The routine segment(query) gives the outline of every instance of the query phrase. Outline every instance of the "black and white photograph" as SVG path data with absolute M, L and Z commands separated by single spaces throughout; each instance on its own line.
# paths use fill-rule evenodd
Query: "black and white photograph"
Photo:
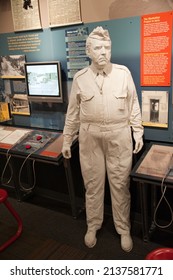
M 19 80 L 10 80 L 11 98 L 10 102 L 11 110 L 11 114 L 29 115 L 30 115 L 30 108 L 28 98 L 26 91 L 26 84 L 25 79 L 21 79 Z
M 4 82 L 4 89 L 2 93 L 1 91 L 2 96 L 2 99 L 9 104 L 11 113 L 13 116 L 13 114 L 24 115 L 30 115 L 30 107 L 27 94 L 26 91 L 26 86 L 25 79 L 5 79 Z
M 166 128 L 168 127 L 168 92 L 166 91 L 142 91 L 142 124 L 145 126 L 161 127 Z
M 0 59 L 0 77 L 3 78 L 20 78 L 25 77 L 24 71 L 25 55 L 8 55 L 6 56 L 1 56 Z

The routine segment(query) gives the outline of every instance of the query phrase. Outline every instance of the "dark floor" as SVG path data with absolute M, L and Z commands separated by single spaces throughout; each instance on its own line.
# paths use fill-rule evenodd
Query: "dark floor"
M 46 201 L 39 198 L 35 199 L 31 199 L 26 202 L 19 202 L 14 198 L 9 198 L 9 200 L 13 206 L 20 215 L 23 221 L 23 232 L 20 238 L 9 247 L 0 253 L 0 259 L 3 260 L 40 260 L 53 260 L 57 259 L 66 260 L 82 260 L 86 259 L 90 260 L 94 259 L 103 260 L 137 260 L 143 260 L 150 251 L 156 248 L 166 246 L 173 246 L 173 242 L 169 232 L 165 233 L 156 232 L 153 237 L 153 240 L 147 243 L 142 241 L 142 232 L 140 220 L 138 222 L 132 218 L 132 235 L 134 243 L 134 249 L 129 253 L 123 252 L 120 246 L 120 239 L 114 229 L 110 213 L 105 215 L 104 223 L 102 229 L 97 233 L 98 240 L 96 246 L 91 249 L 87 248 L 84 244 L 83 239 L 86 230 L 85 215 L 84 210 L 77 219 L 72 218 L 69 206 L 57 204 L 53 206 L 53 202 Z M 13 234 L 16 229 L 16 222 L 11 218 L 11 214 L 7 211 L 3 204 L 0 204 L 0 244 L 7 239 L 10 233 Z

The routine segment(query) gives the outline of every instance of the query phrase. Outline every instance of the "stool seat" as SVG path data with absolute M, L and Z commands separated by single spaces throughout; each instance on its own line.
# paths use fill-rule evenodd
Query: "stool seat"
M 155 249 L 148 253 L 146 257 L 144 258 L 147 260 L 173 260 L 173 248 L 166 247 L 164 248 L 165 247 L 161 248 L 163 247 Z
M 2 203 L 7 199 L 8 195 L 6 190 L 2 189 L 0 189 L 0 203 Z
M 2 251 L 10 245 L 17 239 L 19 238 L 21 234 L 23 229 L 23 225 L 22 221 L 20 217 L 11 204 L 8 200 L 8 194 L 6 190 L 0 188 L 0 204 L 3 203 L 4 205 L 8 210 L 17 222 L 18 225 L 17 230 L 6 242 L 1 245 L 0 246 L 0 252 Z

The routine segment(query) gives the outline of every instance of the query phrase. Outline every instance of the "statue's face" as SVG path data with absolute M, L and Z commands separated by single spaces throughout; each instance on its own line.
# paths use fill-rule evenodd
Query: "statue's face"
M 111 43 L 110 41 L 106 41 L 102 40 L 92 39 L 91 42 L 88 52 L 88 55 L 92 61 L 96 68 L 100 69 L 105 67 L 105 65 L 109 63 L 111 58 Z

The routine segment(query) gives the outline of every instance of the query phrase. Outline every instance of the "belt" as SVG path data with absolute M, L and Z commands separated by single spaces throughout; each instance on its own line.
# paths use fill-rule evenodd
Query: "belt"
M 81 123 L 81 128 L 83 128 L 88 131 L 96 131 L 100 132 L 111 131 L 117 129 L 124 128 L 122 127 L 127 127 L 128 123 L 129 122 L 121 122 L 123 123 L 119 123 L 112 125 L 95 125 L 87 123 Z

